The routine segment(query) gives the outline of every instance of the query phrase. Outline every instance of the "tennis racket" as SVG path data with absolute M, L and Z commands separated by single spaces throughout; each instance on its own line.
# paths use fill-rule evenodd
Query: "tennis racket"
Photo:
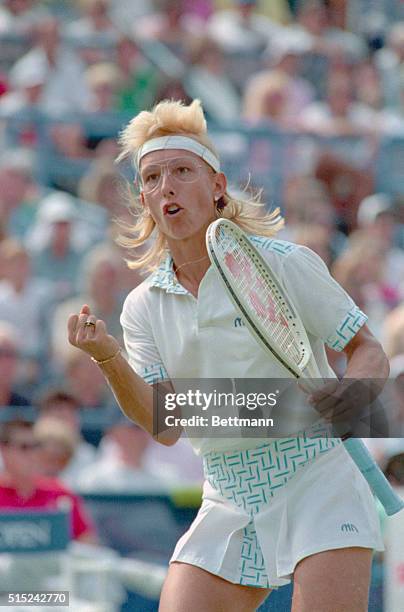
M 319 388 L 321 375 L 314 358 L 306 332 L 298 312 L 282 286 L 266 262 L 241 229 L 230 220 L 220 219 L 209 225 L 206 237 L 207 249 L 211 262 L 216 269 L 231 299 L 251 333 L 262 347 L 277 359 L 295 379 L 300 379 L 306 389 L 312 391 Z M 394 514 L 404 508 L 404 502 L 394 491 L 361 439 L 348 438 L 343 440 L 346 449 L 389 515 Z

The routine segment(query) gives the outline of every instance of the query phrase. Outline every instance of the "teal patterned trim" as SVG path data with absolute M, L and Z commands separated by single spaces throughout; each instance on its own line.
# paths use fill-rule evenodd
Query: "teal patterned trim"
M 294 244 L 290 243 L 286 241 L 259 236 L 249 236 L 250 242 L 255 246 L 264 250 L 271 251 L 275 252 L 282 255 L 288 255 L 294 251 L 298 247 Z
M 326 341 L 327 345 L 332 349 L 338 351 L 342 351 L 345 347 L 367 321 L 368 317 L 355 305 L 346 315 L 334 333 Z
M 150 279 L 151 283 L 151 286 L 165 290 L 167 293 L 182 294 L 188 294 L 189 292 L 177 281 L 173 267 L 173 260 L 171 255 L 167 255 L 166 259 L 162 262 L 157 270 L 152 275 Z
M 276 490 L 282 487 L 297 473 L 299 469 L 318 456 L 339 444 L 340 440 L 330 436 L 329 429 L 323 425 L 319 425 L 306 434 L 286 439 L 276 440 L 272 443 L 243 451 L 211 452 L 204 455 L 204 464 L 205 476 L 212 486 L 221 493 L 224 497 L 252 515 L 260 511 L 262 504 L 266 504 L 273 495 Z
M 251 521 L 243 530 L 243 537 L 239 567 L 240 575 L 240 584 L 247 586 L 251 586 L 265 588 L 269 588 L 270 586 L 266 571 L 264 559 L 253 521 Z
M 145 382 L 151 385 L 152 384 L 163 381 L 164 380 L 168 380 L 169 378 L 167 371 L 162 363 L 156 363 L 158 364 L 153 364 L 146 367 L 142 370 L 141 375 Z
M 220 492 L 223 497 L 245 511 L 252 518 L 243 531 L 243 539 L 239 564 L 241 584 L 259 587 L 270 587 L 264 561 L 254 524 L 254 517 L 267 505 L 278 490 L 297 474 L 299 470 L 317 457 L 340 444 L 340 439 L 332 438 L 326 425 L 317 424 L 305 435 L 279 440 L 251 449 L 239 451 L 215 452 L 208 453 L 203 457 L 205 477 L 214 489 Z

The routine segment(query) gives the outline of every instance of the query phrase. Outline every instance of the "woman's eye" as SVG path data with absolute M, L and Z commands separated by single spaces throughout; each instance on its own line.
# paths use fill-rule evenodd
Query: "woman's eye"
M 150 174 L 146 177 L 145 182 L 148 183 L 156 181 L 158 179 L 158 175 L 155 173 L 151 174 Z

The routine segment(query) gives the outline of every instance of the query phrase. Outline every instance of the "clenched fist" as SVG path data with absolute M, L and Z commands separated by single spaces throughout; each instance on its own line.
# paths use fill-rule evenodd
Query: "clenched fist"
M 120 347 L 116 339 L 107 332 L 105 322 L 92 315 L 88 305 L 83 305 L 79 314 L 71 315 L 68 320 L 68 340 L 74 346 L 82 350 L 98 361 L 103 361 L 112 357 L 119 351 Z

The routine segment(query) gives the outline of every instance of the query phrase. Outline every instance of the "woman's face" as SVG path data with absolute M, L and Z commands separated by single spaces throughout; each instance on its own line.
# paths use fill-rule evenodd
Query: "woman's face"
M 198 235 L 204 236 L 208 225 L 215 220 L 215 200 L 225 193 L 226 179 L 222 173 L 216 173 L 200 158 L 191 152 L 180 150 L 166 150 L 148 153 L 142 160 L 140 170 L 142 200 L 161 232 L 170 240 L 186 240 Z

